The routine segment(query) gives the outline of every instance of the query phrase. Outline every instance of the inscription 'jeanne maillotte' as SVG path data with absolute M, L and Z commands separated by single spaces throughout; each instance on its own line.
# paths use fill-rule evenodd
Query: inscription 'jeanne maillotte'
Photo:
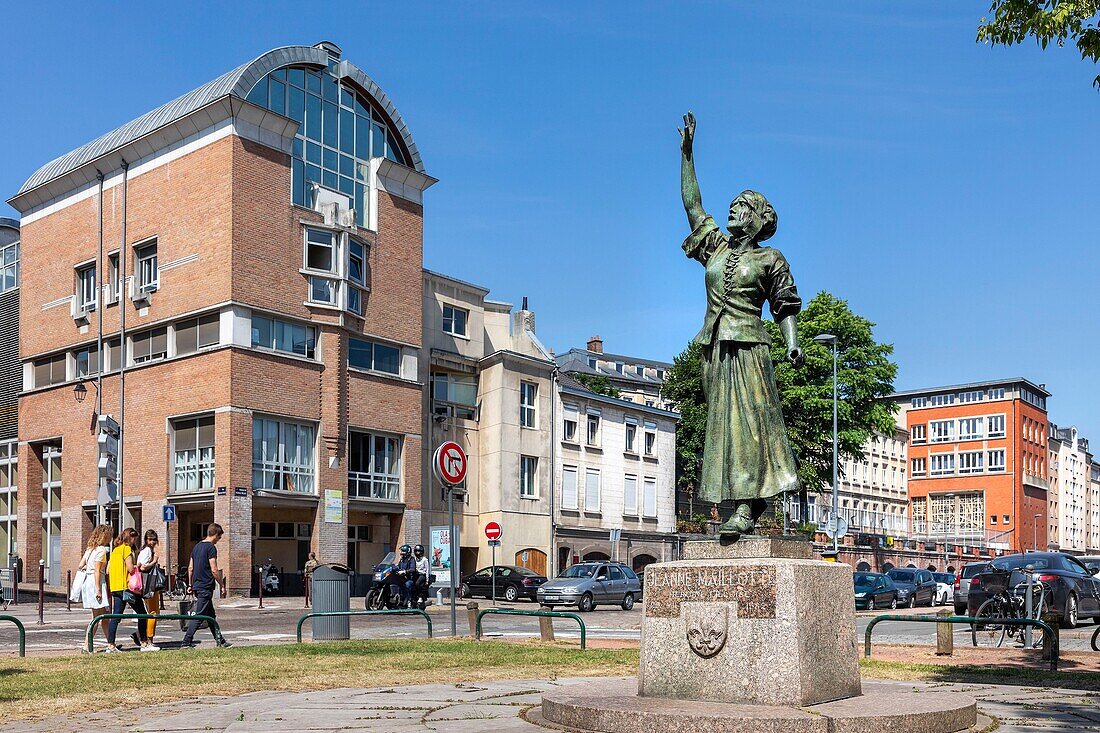
M 693 568 L 649 568 L 646 581 L 646 617 L 670 618 L 679 617 L 681 602 L 735 602 L 738 618 L 774 618 L 776 602 L 775 568 L 768 566 Z

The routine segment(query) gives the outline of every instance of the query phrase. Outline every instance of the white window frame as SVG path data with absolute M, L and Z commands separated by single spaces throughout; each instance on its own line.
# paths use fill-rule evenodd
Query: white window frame
M 134 245 L 133 249 L 135 266 L 134 271 L 137 293 L 147 293 L 159 289 L 159 252 L 157 239 L 152 239 Z
M 304 226 L 303 231 L 303 252 L 302 269 L 311 273 L 318 273 L 332 277 L 339 276 L 340 272 L 339 262 L 341 249 L 340 244 L 341 235 L 335 231 L 314 226 Z M 331 264 L 328 269 L 310 265 L 310 250 L 315 247 L 329 250 Z M 328 238 L 328 243 L 311 241 L 310 236 L 313 232 Z
M 643 482 L 643 496 L 642 513 L 645 518 L 656 518 L 657 514 L 657 481 L 655 477 L 644 477 Z
M 531 499 L 538 499 L 538 457 L 521 454 L 520 459 L 519 494 L 520 498 Z
M 632 454 L 638 453 L 635 447 L 638 426 L 636 421 L 632 421 L 629 417 L 624 424 L 624 452 Z
M 923 423 L 911 426 L 911 444 L 924 444 L 927 440 L 927 424 Z
M 520 424 L 521 428 L 533 429 L 537 428 L 537 403 L 538 385 L 532 382 L 520 381 Z
M 266 479 L 269 474 L 274 478 L 277 484 L 274 489 L 309 495 L 317 495 L 317 450 L 318 428 L 317 424 L 255 414 L 253 418 L 253 443 L 252 466 L 253 474 L 252 483 L 254 489 L 271 490 Z M 297 429 L 307 428 L 312 431 L 312 445 L 307 446 L 309 464 L 302 462 L 303 455 L 299 455 L 300 442 L 296 441 L 292 447 L 294 454 L 293 460 L 287 457 L 287 447 L 285 434 L 291 426 Z M 257 460 L 256 439 L 256 426 L 258 422 L 262 426 L 261 441 L 270 424 L 276 425 L 276 455 L 269 457 L 264 456 L 261 448 L 259 460 Z M 261 485 L 257 486 L 257 472 L 262 479 Z M 289 482 L 296 488 L 282 489 Z
M 563 465 L 562 470 L 562 509 L 577 510 L 579 507 L 579 474 L 578 467 L 573 465 Z M 572 486 L 571 501 L 569 491 L 570 475 Z
M 657 442 L 657 424 L 650 422 L 644 422 L 643 449 L 644 455 L 651 457 L 656 456 Z
M 586 446 L 599 448 L 601 444 L 602 421 L 600 412 L 589 410 L 586 416 Z M 593 431 L 593 424 L 596 426 Z
M 929 476 L 950 476 L 956 474 L 956 463 L 955 453 L 933 453 L 929 455 Z
M 462 338 L 468 338 L 470 311 L 445 302 L 442 306 L 442 329 L 444 333 Z M 460 331 L 455 328 L 456 323 L 455 314 L 460 312 L 462 316 L 463 329 Z M 450 313 L 448 316 L 448 309 Z
M 991 449 L 987 450 L 987 470 L 990 472 L 1002 472 L 1006 471 L 1006 451 L 1003 447 L 998 449 Z
M 1006 414 L 1002 413 L 993 415 L 986 416 L 987 434 L 987 438 L 1002 438 L 1006 436 L 1005 423 Z
M 956 439 L 956 427 L 954 418 L 945 420 L 933 420 L 928 423 L 930 436 L 928 442 L 933 443 L 939 443 L 954 442 Z
M 214 421 L 213 413 L 171 420 L 172 438 L 172 478 L 171 493 L 180 493 L 213 490 L 215 482 L 216 443 L 209 446 L 198 446 L 199 423 L 206 420 Z M 182 429 L 194 429 L 196 433 L 196 447 L 188 452 L 179 450 L 177 444 L 177 432 Z M 189 453 L 181 460 L 181 453 Z M 192 480 L 194 485 L 186 485 Z
M 927 475 L 927 458 L 923 457 L 913 457 L 911 460 L 912 463 L 911 468 L 911 477 L 922 477 Z
M 960 418 L 958 422 L 958 441 L 965 441 L 980 440 L 984 438 L 984 431 L 986 420 L 982 417 L 970 417 L 966 418 Z M 969 432 L 964 432 L 969 428 L 974 428 Z
M 984 464 L 985 450 L 975 450 L 973 451 L 960 451 L 958 454 L 958 473 L 961 475 L 981 473 L 984 472 Z
M 351 428 L 349 432 L 349 444 L 352 434 L 366 443 L 366 454 L 365 458 L 367 471 L 353 470 L 351 465 L 350 444 L 348 459 L 348 498 L 369 499 L 387 501 L 400 501 L 402 494 L 401 488 L 404 444 L 402 437 L 398 435 L 374 431 Z M 389 447 L 393 447 L 392 458 L 386 471 L 385 454 L 382 458 L 382 470 L 377 470 L 378 455 L 376 442 L 379 438 L 387 443 L 383 453 L 389 453 Z
M 94 311 L 98 305 L 97 280 L 97 270 L 95 262 L 76 267 L 76 307 L 77 314 Z
M 599 513 L 601 510 L 601 496 L 602 492 L 601 481 L 601 473 L 599 469 L 589 468 L 585 468 L 584 507 L 584 511 L 588 513 Z M 593 497 L 593 485 L 594 487 L 594 500 Z M 594 484 L 592 480 L 594 477 Z
M 18 240 L 0 248 L 0 293 L 19 288 L 20 284 L 20 244 Z M 9 285 L 9 275 L 11 281 Z
M 638 476 L 634 474 L 625 474 L 623 488 L 624 499 L 623 504 L 623 512 L 624 516 L 639 516 L 638 497 Z
M 563 435 L 562 440 L 565 442 L 578 443 L 577 431 L 579 427 L 579 408 L 575 405 L 571 405 L 567 403 L 563 405 Z

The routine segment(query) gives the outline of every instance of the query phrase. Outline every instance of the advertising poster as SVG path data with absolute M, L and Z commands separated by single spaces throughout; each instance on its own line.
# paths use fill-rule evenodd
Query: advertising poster
M 430 531 L 430 556 L 431 572 L 435 577 L 435 585 L 450 587 L 450 577 L 453 567 L 453 557 L 450 530 L 448 526 L 431 526 Z M 460 574 L 456 576 L 456 582 Z
M 325 490 L 325 497 L 324 513 L 326 523 L 340 523 L 343 519 L 343 499 L 341 490 Z

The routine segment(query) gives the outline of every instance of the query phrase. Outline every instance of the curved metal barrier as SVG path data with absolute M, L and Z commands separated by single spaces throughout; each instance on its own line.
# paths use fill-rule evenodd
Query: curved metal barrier
M 305 614 L 299 618 L 296 631 L 297 643 L 302 643 L 302 628 L 305 621 L 310 618 L 321 617 L 362 616 L 377 615 L 420 615 L 427 621 L 428 638 L 433 638 L 432 620 L 427 612 L 419 609 L 382 609 L 380 610 L 313 612 Z
M 217 638 L 221 638 L 220 626 L 215 618 L 203 615 L 171 614 L 102 614 L 90 621 L 87 628 L 85 650 L 90 653 L 93 651 L 93 639 L 95 626 L 104 620 L 117 619 L 124 620 L 128 619 L 141 620 L 193 620 L 204 621 L 210 624 L 212 630 Z
M 15 624 L 18 630 L 19 636 L 19 657 L 25 657 L 26 639 L 26 633 L 25 628 L 21 620 L 13 616 L 7 615 L 0 615 L 0 621 L 9 621 Z
M 1058 636 L 1053 627 L 1041 620 L 1020 618 L 981 618 L 962 616 L 912 616 L 880 615 L 871 620 L 865 632 L 865 658 L 871 658 L 871 637 L 873 628 L 879 623 L 885 621 L 932 623 L 967 624 L 973 628 L 976 624 L 991 623 L 995 624 L 1029 626 L 1037 627 L 1043 630 L 1045 646 L 1050 649 L 1050 671 L 1057 671 L 1059 654 L 1058 641 Z M 1095 648 L 1096 636 L 1093 640 Z
M 580 629 L 580 646 L 583 651 L 586 647 L 586 627 L 583 620 L 576 614 L 566 612 L 544 611 L 532 611 L 516 609 L 489 608 L 480 611 L 477 616 L 475 630 L 477 638 L 480 639 L 482 632 L 482 618 L 488 614 L 545 617 L 569 618 L 578 622 Z

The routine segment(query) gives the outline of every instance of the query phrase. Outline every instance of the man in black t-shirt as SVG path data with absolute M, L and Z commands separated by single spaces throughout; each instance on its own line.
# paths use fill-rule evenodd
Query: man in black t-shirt
M 226 595 L 226 578 L 218 566 L 216 545 L 225 533 L 219 524 L 213 523 L 208 526 L 205 540 L 197 544 L 193 550 L 188 568 L 189 587 L 195 596 L 194 615 L 216 617 L 213 602 L 213 594 L 216 586 L 220 586 L 220 597 L 224 599 Z M 193 639 L 200 623 L 199 619 L 190 621 L 181 646 L 185 648 L 191 648 L 195 646 Z M 218 647 L 223 648 L 232 646 L 215 627 L 210 626 Z

